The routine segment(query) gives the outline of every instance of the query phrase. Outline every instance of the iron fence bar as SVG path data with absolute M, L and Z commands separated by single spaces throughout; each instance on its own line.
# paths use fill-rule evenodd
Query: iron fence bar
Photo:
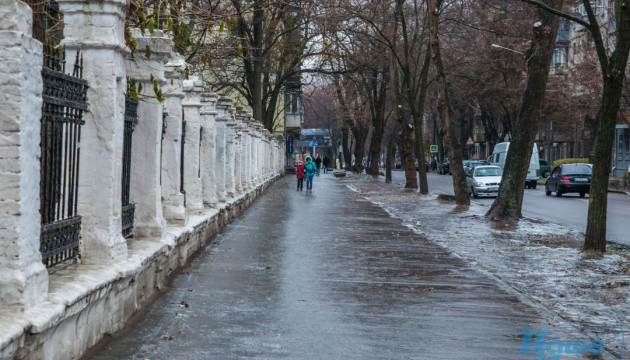
M 186 121 L 184 120 L 184 114 L 182 109 L 182 128 L 181 140 L 180 163 L 180 192 L 184 194 L 186 193 L 185 191 L 184 180 L 185 162 L 184 164 L 185 158 L 185 148 L 186 126 Z
M 201 177 L 201 160 L 202 156 L 201 151 L 201 146 L 199 146 L 198 155 L 198 177 Z M 202 144 L 203 138 L 203 127 L 200 127 L 199 140 L 199 144 Z
M 124 131 L 123 148 L 122 190 L 121 196 L 122 206 L 122 225 L 121 232 L 124 237 L 128 237 L 132 236 L 135 211 L 135 204 L 130 204 L 130 177 L 131 163 L 132 141 L 132 136 L 134 128 L 138 121 L 137 106 L 138 108 L 138 100 L 126 95 L 125 104 Z
M 80 127 L 85 123 L 82 116 L 87 107 L 87 92 L 88 82 L 76 76 L 82 76 L 82 58 L 77 51 L 73 76 L 65 74 L 65 50 L 49 45 L 45 45 L 44 67 L 41 72 L 44 83 L 40 142 L 41 152 L 40 201 L 41 225 L 40 248 L 44 264 L 49 268 L 79 256 L 81 217 L 77 215 L 80 148 Z

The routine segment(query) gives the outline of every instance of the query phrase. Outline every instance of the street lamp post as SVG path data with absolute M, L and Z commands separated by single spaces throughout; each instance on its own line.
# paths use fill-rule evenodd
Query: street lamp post
M 497 44 L 491 44 L 492 47 L 498 48 L 506 50 L 523 55 L 525 55 L 525 53 L 512 49 L 505 47 L 502 46 Z

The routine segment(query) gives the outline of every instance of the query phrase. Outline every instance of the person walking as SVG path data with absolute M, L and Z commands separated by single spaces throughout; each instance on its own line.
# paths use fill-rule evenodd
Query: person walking
M 312 160 L 311 156 L 307 156 L 304 168 L 306 178 L 306 182 L 307 192 L 312 192 L 313 182 L 313 178 L 316 173 L 317 173 L 317 169 L 316 165 Z
M 315 161 L 316 169 L 316 175 L 319 176 L 320 174 L 320 170 L 322 162 L 321 155 L 317 155 L 317 157 Z
M 327 173 L 327 170 L 330 164 L 330 159 L 326 156 L 325 155 L 322 162 L 323 166 L 323 172 L 326 173 Z
M 305 175 L 304 167 L 305 169 L 304 162 L 300 160 L 296 170 L 297 184 L 297 191 L 303 191 L 303 186 Z

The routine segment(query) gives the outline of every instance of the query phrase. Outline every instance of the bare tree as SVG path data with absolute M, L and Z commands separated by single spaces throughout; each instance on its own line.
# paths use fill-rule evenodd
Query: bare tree
M 568 19 L 584 27 L 592 36 L 600 66 L 603 79 L 603 86 L 600 109 L 597 118 L 597 125 L 595 145 L 594 163 L 589 198 L 589 207 L 584 250 L 606 251 L 606 224 L 608 179 L 612 157 L 612 149 L 614 138 L 614 130 L 619 111 L 624 81 L 630 50 L 630 9 L 625 0 L 610 0 L 613 5 L 614 13 L 612 17 L 604 17 L 604 24 L 599 24 L 600 17 L 589 0 L 582 1 L 587 20 L 563 11 L 560 7 L 555 7 L 545 2 L 534 0 L 523 0 L 551 13 Z M 602 34 L 602 28 L 608 29 L 610 24 L 614 24 L 615 34 L 614 40 L 608 49 L 606 45 L 608 39 Z
M 438 27 L 439 21 L 439 17 L 442 6 L 442 0 L 428 0 L 429 24 L 430 33 L 432 62 L 435 69 L 438 92 L 438 110 L 441 117 L 449 152 L 453 176 L 453 184 L 455 195 L 455 200 L 458 205 L 468 205 L 470 202 L 469 194 L 466 188 L 466 183 L 462 159 L 462 151 L 453 122 L 453 113 L 450 102 L 448 87 L 440 50 L 439 35 Z
M 504 171 L 498 195 L 487 214 L 490 219 L 520 218 L 524 189 L 538 123 L 539 114 L 543 104 L 551 60 L 553 54 L 558 28 L 558 17 L 553 14 L 543 11 L 539 11 L 540 20 L 534 24 L 532 41 L 531 46 L 527 53 L 528 79 L 523 100 L 505 163 Z M 555 8 L 561 8 L 563 0 L 546 0 L 549 5 Z

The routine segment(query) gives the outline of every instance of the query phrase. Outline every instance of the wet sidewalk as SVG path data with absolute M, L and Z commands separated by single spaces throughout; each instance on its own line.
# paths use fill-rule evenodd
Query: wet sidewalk
M 171 288 L 152 304 L 144 315 L 106 344 L 102 344 L 87 359 L 138 359 L 162 360 L 239 359 L 533 359 L 536 355 L 518 355 L 524 336 L 519 326 L 549 325 L 544 315 L 501 288 L 491 279 L 474 270 L 463 261 L 404 227 L 380 208 L 360 198 L 328 174 L 315 179 L 313 195 L 295 191 L 294 177 L 288 176 L 275 183 L 240 218 L 236 220 L 180 274 L 175 276 Z

